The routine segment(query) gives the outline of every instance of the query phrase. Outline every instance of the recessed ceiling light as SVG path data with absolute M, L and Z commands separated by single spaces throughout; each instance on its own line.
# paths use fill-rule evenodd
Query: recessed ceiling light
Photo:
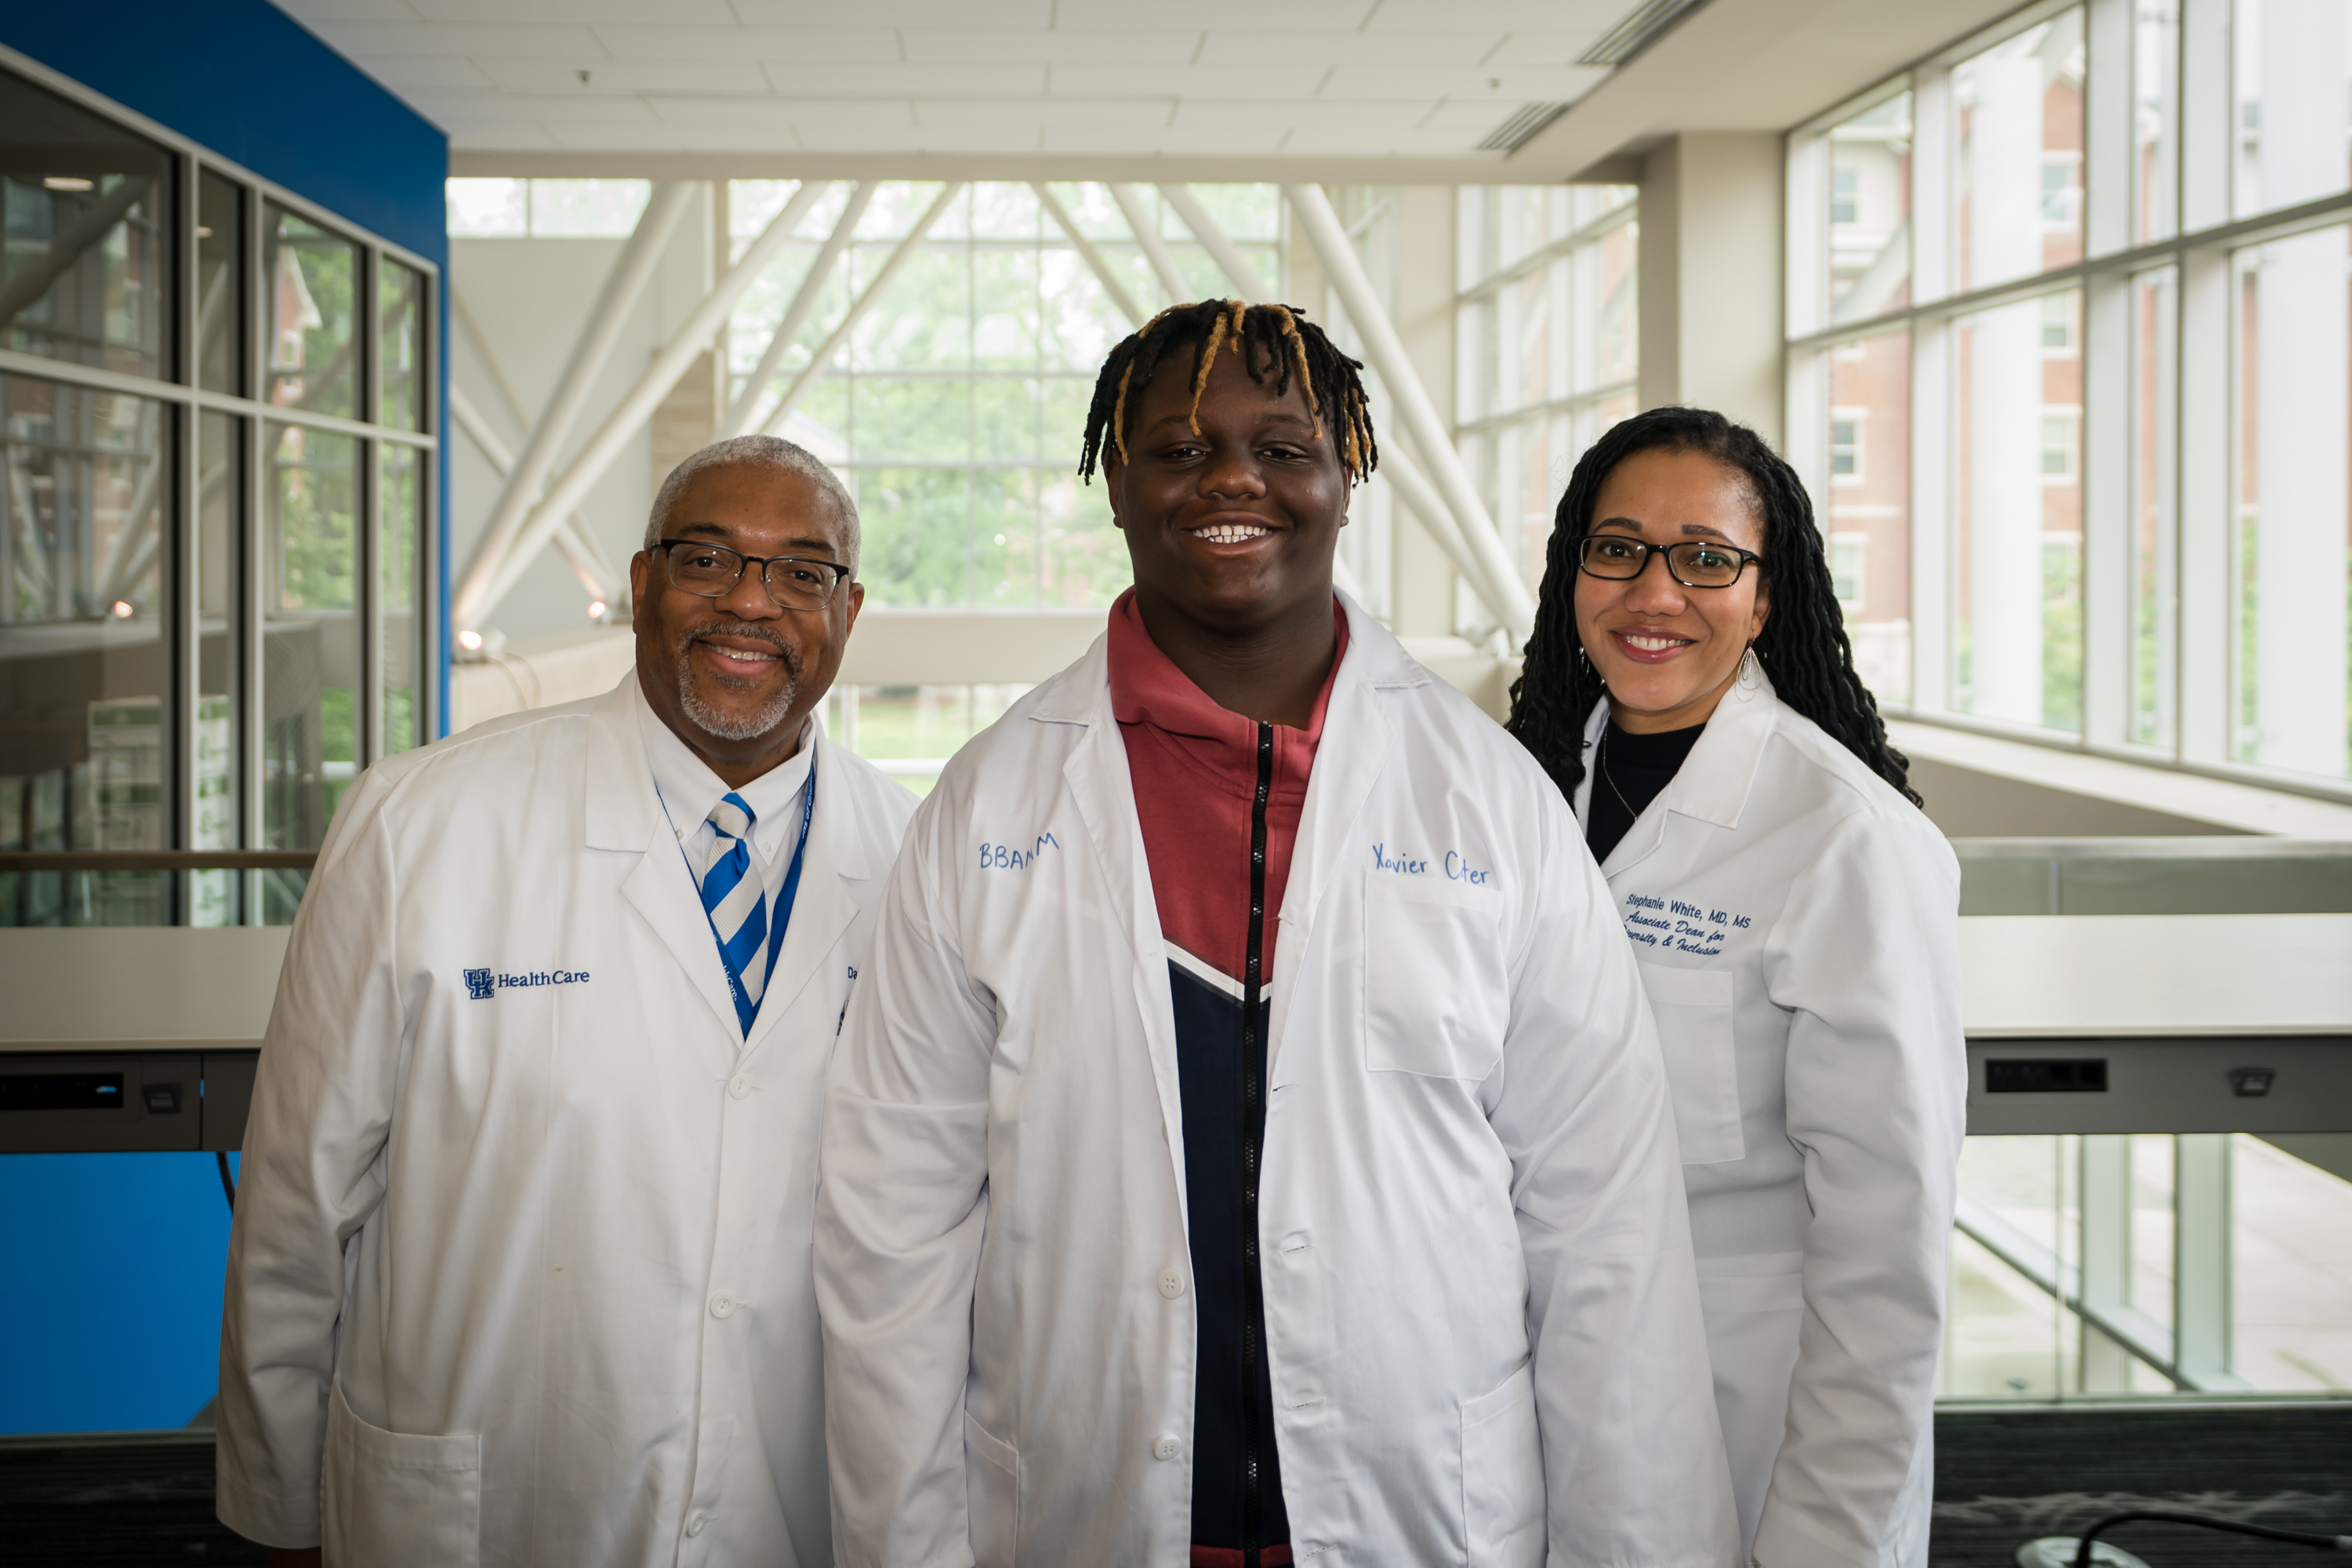
M 42 184 L 51 191 L 69 193 L 86 193 L 95 189 L 95 183 L 87 177 L 63 175 L 46 176 Z

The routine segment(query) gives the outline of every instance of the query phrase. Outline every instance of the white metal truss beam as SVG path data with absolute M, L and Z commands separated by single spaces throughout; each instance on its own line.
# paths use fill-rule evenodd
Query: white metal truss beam
M 518 427 L 529 431 L 532 422 L 518 393 L 466 297 L 452 279 L 447 285 L 447 299 L 457 325 L 473 348 Z
M 552 542 L 593 598 L 613 604 L 619 576 L 594 542 L 577 510 L 566 515 Z M 463 391 L 452 384 L 447 391 L 447 405 L 452 420 L 470 437 L 495 473 L 502 479 L 512 470 L 513 454 Z
M 739 299 L 761 275 L 825 188 L 822 182 L 807 181 L 802 185 L 691 313 L 530 510 L 498 573 L 491 579 L 477 611 L 485 614 L 513 587 L 536 556 L 676 385 L 693 360 L 706 350 Z
M 1507 555 L 1443 421 L 1398 337 L 1321 185 L 1292 183 L 1282 187 L 1295 220 L 1312 246 L 1384 385 L 1406 437 L 1430 471 L 1433 487 L 1455 522 L 1465 549 L 1484 568 L 1470 579 L 1515 646 L 1522 645 L 1534 628 L 1535 602 Z
M 1191 302 L 1191 288 L 1182 276 L 1171 251 L 1133 186 L 1114 181 L 1106 186 L 1125 216 L 1139 245 L 1172 304 Z
M 948 182 L 867 286 L 850 305 L 841 320 L 787 388 L 777 405 L 768 415 L 761 428 L 769 435 L 780 435 L 800 400 L 863 316 L 879 298 L 949 206 L 964 191 L 965 182 Z
M 1206 211 L 1186 185 L 1163 183 L 1157 187 L 1248 303 L 1269 303 L 1276 301 L 1276 294 L 1259 275 L 1246 256 Z
M 839 218 L 789 303 L 759 361 L 719 426 L 722 438 L 748 434 L 759 426 L 753 415 L 760 398 L 772 382 L 783 356 L 811 313 L 852 238 L 856 226 L 878 188 L 878 182 L 868 181 L 856 184 Z
M 614 261 L 544 413 L 532 429 L 453 595 L 453 618 L 458 628 L 472 627 L 494 602 L 489 592 L 505 570 L 533 501 L 553 467 L 562 446 L 625 328 L 692 192 L 690 182 L 657 182 L 635 227 Z
M 1142 325 L 1147 315 L 1131 295 L 1098 247 L 1082 231 L 1062 203 L 1053 195 L 1046 182 L 1033 182 L 1033 187 L 1047 215 L 1051 216 L 1095 274 L 1115 306 L 1137 326 Z

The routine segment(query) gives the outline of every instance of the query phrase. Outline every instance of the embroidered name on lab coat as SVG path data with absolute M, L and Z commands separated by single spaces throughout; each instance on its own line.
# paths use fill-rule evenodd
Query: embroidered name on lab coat
M 562 969 L 518 973 L 509 973 L 486 968 L 468 968 L 462 973 L 470 1000 L 491 1000 L 499 990 L 543 987 L 586 983 L 591 979 L 588 972 Z
M 1626 933 L 1634 943 L 1701 956 L 1718 955 L 1731 931 L 1747 930 L 1752 923 L 1748 915 L 1706 908 L 1685 900 L 1633 893 L 1624 897 Z

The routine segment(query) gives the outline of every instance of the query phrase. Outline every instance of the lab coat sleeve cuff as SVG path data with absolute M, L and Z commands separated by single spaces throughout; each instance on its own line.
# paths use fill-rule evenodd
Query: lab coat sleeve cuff
M 1853 1542 L 1825 1531 L 1795 1509 L 1777 1508 L 1768 1496 L 1751 1552 L 1752 1560 L 1760 1568 L 1895 1568 L 1890 1551 Z

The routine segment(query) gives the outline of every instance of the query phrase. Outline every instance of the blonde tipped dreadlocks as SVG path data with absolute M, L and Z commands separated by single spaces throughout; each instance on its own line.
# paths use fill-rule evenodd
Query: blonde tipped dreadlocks
M 1378 451 L 1358 362 L 1339 350 L 1303 310 L 1276 303 L 1252 307 L 1238 300 L 1216 300 L 1175 306 L 1159 313 L 1113 348 L 1100 370 L 1087 420 L 1079 473 L 1089 479 L 1108 450 L 1124 463 L 1130 460 L 1124 438 L 1124 412 L 1130 394 L 1150 386 L 1160 370 L 1181 350 L 1192 350 L 1190 423 L 1196 435 L 1198 408 L 1219 352 L 1229 344 L 1255 383 L 1271 383 L 1275 396 L 1286 395 L 1295 375 L 1309 407 L 1317 439 L 1324 435 L 1328 409 L 1339 454 L 1351 480 L 1361 481 L 1377 467 Z

